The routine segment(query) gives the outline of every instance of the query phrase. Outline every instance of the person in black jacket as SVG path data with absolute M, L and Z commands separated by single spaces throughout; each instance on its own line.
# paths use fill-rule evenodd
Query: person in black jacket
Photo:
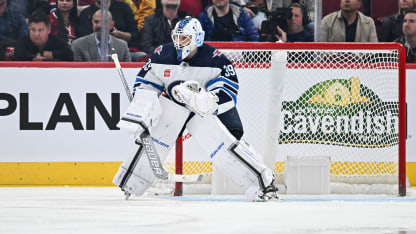
M 411 10 L 415 10 L 416 8 L 416 0 L 398 0 L 399 8 L 399 13 L 391 16 L 384 17 L 383 21 L 382 28 L 379 41 L 382 42 L 391 42 L 397 39 L 402 36 L 402 30 L 404 15 L 406 11 Z
M 192 15 L 187 12 L 179 11 L 180 0 L 161 0 L 162 8 L 156 9 L 154 14 L 147 16 L 145 19 L 144 25 L 141 31 L 141 38 L 139 44 L 140 49 L 148 54 L 152 54 L 155 48 L 156 48 L 160 45 L 168 43 L 172 41 L 171 36 L 171 32 L 175 26 L 177 22 L 186 17 Z
M 58 38 L 50 33 L 51 26 L 50 25 L 49 16 L 43 12 L 37 11 L 32 14 L 29 18 L 29 35 L 23 38 L 18 41 L 15 50 L 15 60 L 20 61 L 73 61 L 73 53 L 70 47 L 65 40 Z
M 409 10 L 404 14 L 403 27 L 403 35 L 399 38 L 394 41 L 400 43 L 405 47 L 406 51 L 406 62 L 409 63 L 416 63 L 416 10 Z

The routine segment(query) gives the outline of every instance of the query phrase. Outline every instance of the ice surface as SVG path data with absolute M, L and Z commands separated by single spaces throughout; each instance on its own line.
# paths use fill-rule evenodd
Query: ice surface
M 196 233 L 200 234 L 211 233 L 337 233 L 416 233 L 416 197 L 412 196 L 401 198 L 389 196 L 303 196 L 285 195 L 282 202 L 247 202 L 243 196 L 186 196 L 178 198 L 166 196 L 147 195 L 143 197 L 134 197 L 126 201 L 122 193 L 118 188 L 111 187 L 0 187 L 0 234 L 81 233 L 98 233 L 102 234 L 111 233 Z

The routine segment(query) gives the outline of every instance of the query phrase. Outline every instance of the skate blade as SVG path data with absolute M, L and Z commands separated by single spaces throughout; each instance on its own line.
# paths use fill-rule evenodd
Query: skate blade
M 129 200 L 129 199 L 131 195 L 131 194 L 126 191 L 124 194 L 125 198 L 125 200 Z

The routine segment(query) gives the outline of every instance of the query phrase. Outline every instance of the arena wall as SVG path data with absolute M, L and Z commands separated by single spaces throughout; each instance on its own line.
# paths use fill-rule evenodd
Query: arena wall
M 131 137 L 115 127 L 122 111 L 126 109 L 128 101 L 118 74 L 112 63 L 77 63 L 45 62 L 41 63 L 13 62 L 1 62 L 0 67 L 0 126 L 2 138 L 0 142 L 0 186 L 61 185 L 92 186 L 110 186 L 112 178 L 122 161 L 126 158 L 132 142 Z M 416 87 L 416 65 L 407 65 L 407 72 L 408 135 L 407 144 L 407 174 L 412 185 L 416 187 L 416 123 L 412 120 L 416 119 L 416 94 L 410 87 Z M 124 73 L 131 88 L 136 74 L 144 63 L 122 63 Z M 189 145 L 185 138 L 185 146 L 189 152 L 198 151 Z

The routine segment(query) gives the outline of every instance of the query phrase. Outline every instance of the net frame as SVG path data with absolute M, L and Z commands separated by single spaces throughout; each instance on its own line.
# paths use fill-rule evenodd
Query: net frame
M 398 117 L 399 121 L 398 126 L 399 131 L 398 138 L 398 188 L 399 196 L 406 196 L 406 134 L 407 130 L 406 123 L 406 72 L 405 68 L 406 64 L 406 54 L 405 49 L 400 43 L 271 43 L 241 42 L 209 42 L 209 44 L 220 50 L 355 50 L 372 51 L 376 52 L 378 50 L 398 50 L 398 89 Z M 176 143 L 175 168 L 176 174 L 181 174 L 183 170 L 183 147 L 182 145 L 183 139 L 180 135 Z M 182 188 L 183 184 L 178 182 L 179 183 L 175 183 L 174 195 L 179 196 L 183 195 Z

